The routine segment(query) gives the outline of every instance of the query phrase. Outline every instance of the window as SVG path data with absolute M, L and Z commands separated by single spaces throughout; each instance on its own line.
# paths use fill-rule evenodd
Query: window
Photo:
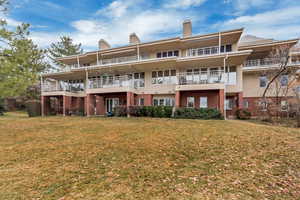
M 262 111 L 266 111 L 267 109 L 267 102 L 265 101 L 260 101 L 259 104 L 259 109 Z
M 174 106 L 175 104 L 175 99 L 170 97 L 156 97 L 154 98 L 153 99 L 153 106 Z
M 141 106 L 144 106 L 144 98 L 139 98 L 139 104 L 137 105 Z
M 288 75 L 282 75 L 280 78 L 280 82 L 281 86 L 287 86 L 288 84 Z
M 177 57 L 179 56 L 179 51 L 177 50 L 174 51 L 174 56 L 178 56 Z
M 179 56 L 179 51 L 177 50 L 173 50 L 175 51 L 168 51 L 158 52 L 157 54 L 157 58 L 168 57 Z
M 194 107 L 195 99 L 194 97 L 187 97 L 187 107 L 192 108 Z
M 248 107 L 249 109 L 249 102 L 247 100 L 243 100 L 243 108 L 247 109 Z
M 261 75 L 259 79 L 260 81 L 259 85 L 260 83 L 260 87 L 266 87 L 267 86 L 267 82 L 268 82 L 267 76 L 263 75 L 262 77 Z
M 232 50 L 232 46 L 233 45 L 229 44 L 227 45 L 226 46 L 226 52 L 231 52 Z
M 226 83 L 229 85 L 236 85 L 237 76 L 236 67 L 237 66 L 231 66 L 227 68 L 226 67 L 226 71 L 227 73 L 225 75 L 226 79 Z
M 234 103 L 234 99 L 230 98 L 231 99 L 226 99 L 225 102 L 225 106 L 226 110 L 232 110 L 233 108 Z
M 286 100 L 282 100 L 281 103 L 281 111 L 288 111 L 288 102 Z
M 152 74 L 152 84 L 175 84 L 176 82 L 176 70 L 166 70 L 164 71 L 153 71 Z
M 200 97 L 200 108 L 207 108 L 208 106 L 208 98 L 206 97 Z

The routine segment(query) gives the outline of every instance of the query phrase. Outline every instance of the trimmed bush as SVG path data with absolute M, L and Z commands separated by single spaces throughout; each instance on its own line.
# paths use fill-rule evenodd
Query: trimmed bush
M 27 101 L 26 104 L 26 109 L 29 116 L 30 117 L 34 117 L 41 116 L 41 103 L 39 101 L 35 100 L 30 100 L 32 101 Z
M 175 110 L 174 117 L 174 118 L 193 119 L 223 119 L 223 117 L 220 111 L 216 109 L 210 108 L 199 108 L 201 109 L 195 108 L 178 108 Z
M 130 106 L 128 112 L 131 116 L 140 117 L 149 117 L 166 118 L 170 118 L 172 114 L 172 107 L 170 106 Z
M 126 106 L 117 106 L 119 107 L 115 107 L 113 113 L 113 115 L 119 117 L 123 117 L 127 116 L 127 110 Z
M 4 115 L 5 110 L 4 99 L 0 99 L 0 116 Z
M 238 119 L 243 120 L 247 120 L 251 118 L 251 112 L 249 110 L 243 109 L 239 109 L 236 111 L 236 115 Z

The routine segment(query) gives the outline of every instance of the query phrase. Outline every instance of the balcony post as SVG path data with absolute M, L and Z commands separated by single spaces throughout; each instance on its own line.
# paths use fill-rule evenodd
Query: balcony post
M 219 46 L 218 44 L 219 50 L 219 55 L 221 52 L 221 33 L 219 31 L 219 44 L 218 42 Z
M 77 54 L 77 61 L 78 69 L 80 66 L 79 56 Z
M 140 53 L 139 44 L 137 44 L 137 56 L 138 62 L 140 59 Z
M 97 58 L 97 65 L 99 65 L 99 59 L 98 50 L 96 54 Z

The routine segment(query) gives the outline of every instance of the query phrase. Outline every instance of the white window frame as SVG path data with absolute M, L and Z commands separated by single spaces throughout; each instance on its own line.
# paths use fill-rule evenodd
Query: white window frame
M 169 97 L 154 97 L 152 101 L 152 105 L 155 106 L 172 106 L 172 107 L 175 106 L 175 98 Z M 170 102 L 170 105 L 167 105 L 167 101 Z M 155 100 L 157 103 L 157 105 L 154 104 Z M 161 105 L 160 102 L 163 102 L 163 104 Z
M 199 108 L 208 108 L 208 97 L 206 96 L 201 96 L 199 99 Z M 205 98 L 205 105 L 202 105 L 202 103 Z
M 152 85 L 161 85 L 176 84 L 176 69 L 166 69 L 167 70 L 163 70 L 153 71 L 151 73 L 151 81 Z M 158 72 L 162 72 L 162 77 L 158 77 Z M 173 77 L 171 72 L 174 70 L 175 70 L 175 77 L 174 75 Z M 168 71 L 169 75 L 167 76 L 165 76 L 165 72 Z M 156 73 L 156 77 L 153 77 L 153 73 Z M 161 81 L 158 80 L 161 79 Z
M 225 109 L 231 111 L 229 110 L 233 110 L 234 106 L 234 101 L 233 103 L 234 99 L 230 98 L 229 98 L 225 100 Z
M 281 111 L 287 112 L 289 109 L 289 105 L 287 100 L 281 100 L 281 104 L 280 102 L 281 107 Z M 287 109 L 282 109 L 285 107 Z M 284 102 L 285 105 L 283 105 Z
M 249 107 L 249 101 L 244 99 L 243 102 L 243 108 L 248 109 Z
M 261 88 L 265 88 L 266 87 L 268 83 L 268 79 L 266 75 L 263 75 L 259 77 L 259 87 Z M 265 77 L 266 79 L 266 81 L 265 86 L 261 86 L 261 83 L 262 79 L 260 78 Z
M 191 96 L 189 97 L 187 97 L 186 107 L 188 108 L 195 108 L 195 97 Z M 192 104 L 193 102 L 193 106 L 191 107 L 189 105 L 189 99 L 192 99 L 193 100 Z
M 140 106 L 144 106 L 145 102 L 145 99 L 142 97 L 138 99 L 138 105 Z M 143 100 L 143 105 L 141 104 L 141 100 Z

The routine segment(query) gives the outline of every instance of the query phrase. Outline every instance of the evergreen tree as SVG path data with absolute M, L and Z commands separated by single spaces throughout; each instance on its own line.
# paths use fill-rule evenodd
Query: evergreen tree
M 81 49 L 81 44 L 73 44 L 73 39 L 67 36 L 62 36 L 64 37 L 60 37 L 60 41 L 55 43 L 52 43 L 48 49 L 49 57 L 55 64 L 61 67 L 65 67 L 63 66 L 65 65 L 55 60 L 60 57 L 73 55 L 80 54 L 83 52 L 82 47 Z

